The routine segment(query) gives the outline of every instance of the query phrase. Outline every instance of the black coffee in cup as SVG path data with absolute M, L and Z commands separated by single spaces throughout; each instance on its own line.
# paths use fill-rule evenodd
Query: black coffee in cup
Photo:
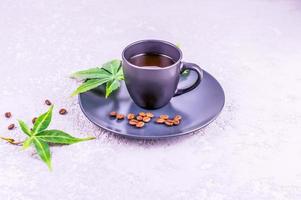
M 179 96 L 192 90 L 198 86 L 203 78 L 203 70 L 197 65 L 192 63 L 182 62 L 182 53 L 180 49 L 173 44 L 160 40 L 141 40 L 143 41 L 138 41 L 129 45 L 123 50 L 122 57 L 123 58 L 122 63 L 126 86 L 131 97 L 138 106 L 149 109 L 156 109 L 168 104 L 172 97 Z M 190 86 L 186 88 L 178 88 L 179 81 L 181 72 L 187 69 L 192 70 L 198 75 L 194 83 Z
M 142 54 L 136 55 L 130 58 L 129 61 L 131 63 L 134 65 L 141 67 L 158 67 L 162 68 L 170 66 L 174 64 L 175 62 L 173 59 L 166 55 L 161 54 L 147 53 L 146 54 Z

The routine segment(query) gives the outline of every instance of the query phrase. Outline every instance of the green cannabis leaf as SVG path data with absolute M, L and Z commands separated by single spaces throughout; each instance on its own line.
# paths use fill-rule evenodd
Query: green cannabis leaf
M 50 151 L 49 146 L 47 143 L 36 138 L 33 138 L 33 142 L 36 150 L 41 159 L 46 163 L 50 171 L 52 169 L 51 162 L 51 155 Z
M 125 79 L 124 78 L 124 77 L 121 65 L 121 61 L 119 60 L 113 60 L 111 61 L 106 63 L 101 66 L 102 67 L 93 68 L 86 70 L 76 72 L 71 75 L 72 78 L 76 78 L 76 79 L 84 81 L 72 94 L 72 96 L 75 96 L 95 88 L 101 85 L 106 84 L 106 98 L 114 91 L 118 89 L 120 86 L 120 81 Z
M 23 143 L 23 149 L 25 149 L 29 147 L 33 144 L 37 152 L 40 157 L 47 165 L 50 170 L 51 170 L 51 153 L 49 147 L 49 143 L 62 144 L 73 144 L 79 142 L 95 139 L 94 137 L 82 138 L 77 138 L 70 135 L 69 134 L 59 130 L 46 130 L 50 124 L 52 117 L 53 106 L 51 106 L 49 110 L 45 113 L 39 116 L 36 121 L 32 130 L 28 128 L 28 127 L 23 121 L 19 120 L 19 124 L 21 128 L 21 129 L 25 134 L 29 136 Z
M 40 140 L 44 140 L 42 141 L 50 143 L 67 144 L 71 144 L 84 141 L 91 140 L 91 138 L 76 138 L 62 131 L 58 130 L 46 130 L 37 134 L 36 137 Z

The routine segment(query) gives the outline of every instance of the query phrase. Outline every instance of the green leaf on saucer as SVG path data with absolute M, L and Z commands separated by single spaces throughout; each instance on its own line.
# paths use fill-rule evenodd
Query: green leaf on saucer
M 121 66 L 121 61 L 116 59 L 114 60 L 113 60 L 103 64 L 101 69 L 105 69 L 106 70 L 110 73 L 113 74 L 117 72 L 119 67 Z
M 106 99 L 112 92 L 116 90 L 120 87 L 120 83 L 119 81 L 115 79 L 116 80 L 111 81 L 106 84 L 106 97 L 105 95 Z
M 80 85 L 72 94 L 71 96 L 75 96 L 81 93 L 83 93 L 90 90 L 95 88 L 105 83 L 111 79 L 108 77 L 101 79 L 92 79 L 88 80 Z
M 187 69 L 185 70 L 180 74 L 185 77 L 189 76 L 190 72 L 191 71 Z
M 89 69 L 81 71 L 76 72 L 71 75 L 71 78 L 75 78 L 79 80 L 92 79 L 100 79 L 106 77 L 107 77 L 108 73 L 108 72 L 105 71 L 100 68 L 93 68 Z
M 85 80 L 85 82 L 76 89 L 72 94 L 72 96 L 78 95 L 78 94 L 86 92 L 99 86 L 103 84 L 106 84 L 106 98 L 114 91 L 118 89 L 120 86 L 120 80 L 124 80 L 124 76 L 120 60 L 115 59 L 102 65 L 102 67 L 100 68 L 96 68 L 80 71 L 73 74 L 72 77 L 79 78 L 77 79 Z

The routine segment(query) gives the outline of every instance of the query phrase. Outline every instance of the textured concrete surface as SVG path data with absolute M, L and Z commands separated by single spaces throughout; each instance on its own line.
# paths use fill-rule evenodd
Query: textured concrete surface
M 97 1 L 58 1 L 30 0 L 18 1 L 0 0 L 0 114 L 10 110 L 14 116 L 10 121 L 0 116 L 0 135 L 24 139 L 18 128 L 13 131 L 7 131 L 6 126 L 18 118 L 30 123 L 32 117 L 48 109 L 43 103 L 45 98 L 51 99 L 56 105 L 52 127 L 65 130 L 77 136 L 95 135 L 97 140 L 64 147 L 52 147 L 53 165 L 54 170 L 50 173 L 44 164 L 33 154 L 34 150 L 23 151 L 18 147 L 0 141 L 0 200 L 64 199 L 69 200 L 95 199 L 116 200 L 126 199 L 179 200 L 185 199 L 228 200 L 252 200 L 256 199 L 271 200 L 301 200 L 301 122 L 301 67 L 301 2 L 297 0 L 203 1 L 190 0 L 180 1 L 171 0 L 161 1 L 139 0 L 125 1 L 109 0 Z M 69 73 L 77 70 L 98 65 L 112 58 L 119 58 L 123 47 L 130 42 L 146 38 L 158 38 L 181 44 L 184 54 L 185 60 L 198 63 L 217 78 L 224 87 L 227 99 L 224 111 L 214 123 L 197 133 L 189 136 L 161 141 L 145 141 L 127 140 L 104 132 L 90 123 L 82 114 L 77 103 L 77 99 L 68 97 L 78 83 L 68 78 Z M 65 107 L 70 111 L 66 117 L 57 114 L 59 107 Z

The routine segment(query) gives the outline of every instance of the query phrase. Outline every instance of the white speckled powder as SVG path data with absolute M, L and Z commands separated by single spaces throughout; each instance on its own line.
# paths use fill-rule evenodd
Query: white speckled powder
M 31 0 L 19 1 L 0 0 L 0 135 L 24 139 L 19 128 L 13 131 L 6 131 L 7 125 L 18 118 L 30 123 L 32 118 L 48 108 L 42 102 L 48 97 L 56 106 L 52 127 L 65 130 L 76 136 L 97 135 L 97 140 L 61 147 L 52 147 L 53 165 L 54 170 L 50 174 L 45 164 L 32 154 L 34 150 L 23 151 L 17 147 L 0 142 L 0 198 L 4 200 L 51 200 L 55 199 L 74 200 L 122 200 L 126 199 L 163 200 L 201 199 L 212 200 L 301 200 L 301 134 L 301 92 L 301 2 L 297 0 L 209 1 L 186 0 L 182 1 L 118 0 L 38 1 Z M 123 47 L 133 41 L 146 38 L 158 38 L 181 44 L 185 60 L 198 63 L 217 78 L 224 87 L 226 95 L 225 109 L 216 121 L 198 133 L 188 136 L 161 141 L 143 141 L 129 140 L 111 135 L 94 126 L 82 114 L 75 98 L 70 98 L 70 93 L 78 84 L 67 77 L 70 73 L 77 70 L 98 65 L 112 58 L 119 58 Z M 66 107 L 70 113 L 63 117 L 57 113 L 60 107 Z M 7 111 L 13 112 L 13 120 L 5 119 L 2 114 Z

